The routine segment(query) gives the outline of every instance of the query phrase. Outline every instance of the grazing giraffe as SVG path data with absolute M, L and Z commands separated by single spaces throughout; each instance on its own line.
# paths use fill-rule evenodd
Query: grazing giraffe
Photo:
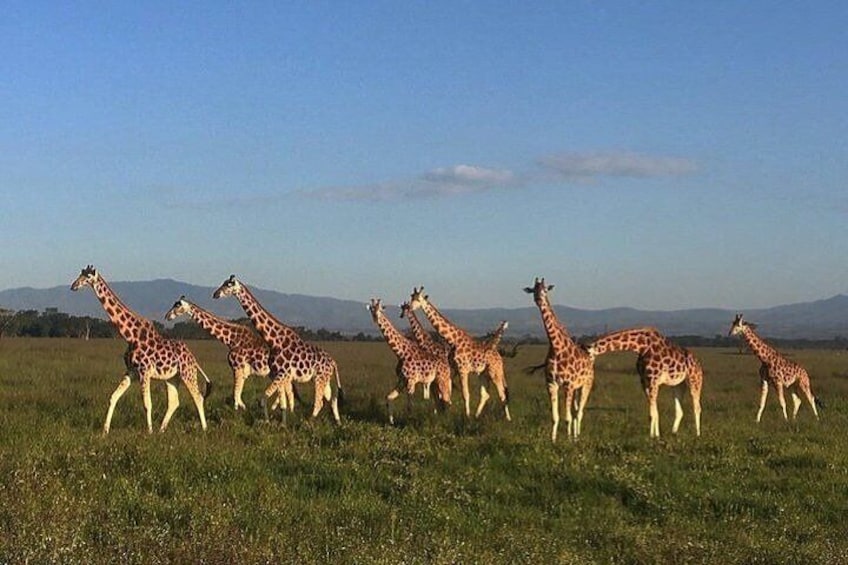
M 204 407 L 204 399 L 211 391 L 211 382 L 199 366 L 195 357 L 183 342 L 162 337 L 151 322 L 132 311 L 123 303 L 93 266 L 88 265 L 71 285 L 72 292 L 86 286 L 91 287 L 112 322 L 120 334 L 129 344 L 124 356 L 126 372 L 111 397 L 103 429 L 104 435 L 109 433 L 114 409 L 118 401 L 130 386 L 132 376 L 138 378 L 141 384 L 148 431 L 152 433 L 152 418 L 151 383 L 153 379 L 164 380 L 167 387 L 168 406 L 160 427 L 160 432 L 164 432 L 179 403 L 177 384 L 172 380 L 178 375 L 194 401 L 203 430 L 207 429 Z M 206 381 L 205 394 L 200 393 L 197 380 L 199 370 Z
M 388 319 L 380 299 L 372 299 L 368 307 L 372 317 L 392 350 L 398 358 L 396 369 L 398 384 L 387 396 L 387 408 L 390 424 L 394 424 L 394 418 L 391 407 L 394 400 L 399 396 L 401 389 L 405 389 L 407 393 L 407 408 L 411 408 L 411 401 L 416 386 L 420 383 L 423 387 L 424 398 L 429 399 L 431 385 L 436 384 L 439 398 L 434 397 L 437 410 L 439 406 L 438 401 L 442 401 L 442 406 L 450 405 L 452 384 L 450 378 L 451 370 L 447 359 L 434 355 L 415 341 L 404 336 Z
M 544 278 L 536 278 L 533 287 L 526 287 L 524 291 L 533 295 L 534 300 L 540 310 L 542 321 L 549 340 L 549 348 L 545 365 L 547 387 L 550 396 L 553 425 L 551 435 L 552 441 L 556 441 L 559 419 L 559 387 L 564 389 L 567 429 L 569 437 L 577 438 L 581 431 L 584 410 L 593 385 L 594 377 L 593 360 L 586 350 L 574 341 L 565 327 L 560 323 L 549 301 L 548 293 L 554 286 L 545 284 Z M 576 406 L 576 418 L 572 420 L 572 406 L 575 402 L 575 394 L 579 390 L 579 401 Z
M 479 417 L 490 396 L 486 384 L 490 380 L 496 388 L 503 406 L 506 420 L 511 421 L 508 402 L 508 388 L 504 374 L 503 361 L 498 351 L 475 339 L 463 329 L 452 323 L 429 301 L 429 297 L 423 293 L 423 287 L 414 289 L 409 302 L 411 310 L 422 309 L 433 327 L 452 347 L 452 360 L 459 373 L 465 407 L 466 416 L 470 416 L 470 396 L 468 378 L 471 373 L 478 373 L 481 379 L 480 398 L 475 417 Z
M 254 331 L 245 325 L 225 320 L 189 301 L 182 295 L 165 315 L 166 320 L 170 321 L 184 315 L 191 318 L 206 331 L 228 348 L 227 359 L 233 374 L 234 384 L 233 401 L 235 410 L 247 409 L 241 397 L 246 379 L 253 375 L 267 377 L 270 372 L 268 362 L 269 350 L 262 338 Z M 294 397 L 293 388 L 290 383 L 280 390 L 280 394 L 271 410 L 279 404 L 285 411 L 288 405 L 293 405 Z
M 338 404 L 341 388 L 337 364 L 327 352 L 316 346 L 303 341 L 293 329 L 281 323 L 262 306 L 247 287 L 231 275 L 213 294 L 213 298 L 217 299 L 228 296 L 235 296 L 261 336 L 270 349 L 269 361 L 270 375 L 273 381 L 265 391 L 261 402 L 267 418 L 267 399 L 282 387 L 287 386 L 291 381 L 306 382 L 314 379 L 315 394 L 312 415 L 313 419 L 318 415 L 325 401 L 330 401 L 333 419 L 340 423 Z M 335 374 L 336 388 L 332 389 L 332 379 Z
M 588 346 L 588 353 L 594 358 L 605 353 L 617 351 L 630 351 L 638 354 L 637 367 L 643 389 L 649 402 L 650 424 L 650 437 L 660 437 L 659 414 L 657 404 L 659 386 L 664 385 L 673 387 L 675 406 L 675 417 L 672 432 L 677 433 L 683 414 L 682 404 L 683 388 L 687 384 L 692 400 L 696 431 L 696 435 L 700 436 L 700 419 L 701 411 L 700 398 L 703 381 L 703 371 L 701 365 L 691 352 L 673 343 L 653 327 L 639 327 L 605 334 Z
M 728 335 L 742 335 L 753 352 L 762 363 L 759 372 L 761 383 L 761 398 L 756 420 L 759 424 L 765 405 L 770 383 L 776 390 L 783 413 L 784 419 L 788 421 L 784 389 L 795 386 L 806 396 L 816 418 L 818 419 L 817 405 L 820 401 L 812 394 L 809 375 L 806 370 L 798 364 L 784 357 L 755 333 L 756 325 L 745 321 L 741 314 L 737 314 L 732 324 Z M 793 420 L 797 416 L 802 400 L 794 390 L 790 389 L 793 402 Z

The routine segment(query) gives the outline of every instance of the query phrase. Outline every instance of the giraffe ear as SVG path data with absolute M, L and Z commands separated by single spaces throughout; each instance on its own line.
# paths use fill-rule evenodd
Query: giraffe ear
M 555 285 L 552 284 L 547 286 L 547 290 L 550 291 L 554 289 Z
M 535 293 L 534 292 L 533 288 L 530 287 L 526 287 L 523 289 L 525 293 L 531 294 Z

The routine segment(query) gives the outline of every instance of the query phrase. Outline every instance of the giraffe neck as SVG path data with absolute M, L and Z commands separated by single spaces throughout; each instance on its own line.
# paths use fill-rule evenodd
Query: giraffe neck
M 435 341 L 427 330 L 423 326 L 413 310 L 409 309 L 407 313 L 409 324 L 414 336 L 418 343 L 427 348 L 432 350 L 432 348 L 436 345 Z
M 427 301 L 421 306 L 424 312 L 434 329 L 449 343 L 455 347 L 459 344 L 471 339 L 469 335 L 462 329 L 455 325 L 449 320 L 433 305 Z
M 248 288 L 241 284 L 240 290 L 235 294 L 245 312 L 252 322 L 258 332 L 267 343 L 278 343 L 282 341 L 287 341 L 291 339 L 299 339 L 295 331 L 280 322 L 265 309 L 256 299 Z
M 497 349 L 499 346 L 503 336 L 506 330 L 506 324 L 502 322 L 492 335 L 486 340 L 486 347 L 493 349 Z
M 152 323 L 148 320 L 140 316 L 127 307 L 102 278 L 98 277 L 92 286 L 97 297 L 111 321 L 125 340 L 131 343 L 137 343 L 142 338 L 152 333 L 158 335 Z
M 190 315 L 202 328 L 208 332 L 215 338 L 223 343 L 230 348 L 243 345 L 252 345 L 257 341 L 253 333 L 249 328 L 242 325 L 226 321 L 203 309 L 192 303 Z
M 564 339 L 570 342 L 570 336 L 565 326 L 561 324 L 546 295 L 538 306 L 540 310 L 542 321 L 549 339 L 552 342 Z
M 399 331 L 394 326 L 385 315 L 382 311 L 378 311 L 376 321 L 379 328 L 392 350 L 400 357 L 405 357 L 411 353 L 414 348 L 414 344 Z
M 651 328 L 636 328 L 609 333 L 602 336 L 592 343 L 592 350 L 595 355 L 600 355 L 606 353 L 620 351 L 630 351 L 640 353 L 657 340 L 658 336 L 658 332 Z
M 773 361 L 775 358 L 779 358 L 780 356 L 776 350 L 774 349 L 763 340 L 749 327 L 745 327 L 743 331 L 743 336 L 751 349 L 760 360 L 765 363 Z

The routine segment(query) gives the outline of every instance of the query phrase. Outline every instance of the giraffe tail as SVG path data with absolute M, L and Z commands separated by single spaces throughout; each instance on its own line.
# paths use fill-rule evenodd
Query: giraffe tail
M 211 394 L 213 386 L 211 381 L 207 375 L 200 366 L 201 365 L 197 364 L 197 368 L 204 378 L 206 382 L 205 391 L 204 389 L 203 398 L 205 399 Z
M 336 380 L 337 391 L 337 395 L 339 406 L 341 406 L 344 401 L 344 394 L 343 389 L 341 385 L 339 372 L 337 364 L 334 363 L 334 369 Z
M 818 398 L 820 397 L 814 397 L 814 401 L 817 408 L 822 410 L 825 409 L 825 404 Z

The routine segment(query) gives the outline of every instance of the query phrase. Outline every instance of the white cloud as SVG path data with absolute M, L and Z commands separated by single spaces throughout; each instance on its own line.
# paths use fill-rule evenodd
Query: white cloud
M 488 186 L 508 184 L 515 180 L 515 176 L 511 171 L 502 169 L 494 169 L 471 165 L 460 164 L 452 167 L 444 168 L 439 168 L 424 174 L 422 178 L 435 183 L 444 184 L 490 185 Z
M 566 180 L 585 180 L 603 176 L 642 178 L 649 178 L 667 176 L 680 176 L 690 174 L 697 170 L 696 163 L 690 159 L 666 156 L 651 155 L 629 152 L 596 152 L 594 153 L 566 153 L 551 155 L 539 159 L 538 164 Z

